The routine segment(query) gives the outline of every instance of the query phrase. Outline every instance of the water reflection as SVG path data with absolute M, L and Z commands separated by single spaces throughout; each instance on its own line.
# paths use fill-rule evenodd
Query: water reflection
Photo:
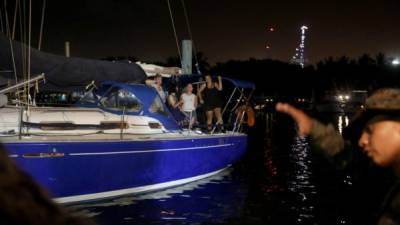
M 345 114 L 340 114 L 339 116 L 338 114 L 338 119 L 337 123 L 338 131 L 342 134 L 344 128 L 348 126 L 349 124 L 349 117 Z
M 291 191 L 297 194 L 300 200 L 293 208 L 297 211 L 297 222 L 311 222 L 314 217 L 314 208 L 315 195 L 317 194 L 315 186 L 312 180 L 312 162 L 310 156 L 310 150 L 309 145 L 306 138 L 298 136 L 295 136 L 293 145 L 291 153 L 289 154 L 289 158 L 294 165 L 294 170 L 292 174 L 288 179 L 288 186 Z
M 174 188 L 167 189 L 162 191 L 139 195 L 108 199 L 103 201 L 90 203 L 78 204 L 68 206 L 68 210 L 76 215 L 82 215 L 92 217 L 100 224 L 106 225 L 117 224 L 168 224 L 173 221 L 174 224 L 196 224 L 206 222 L 221 223 L 229 218 L 236 217 L 242 209 L 244 199 L 247 194 L 247 189 L 245 185 L 237 179 L 232 178 L 231 170 L 227 170 L 215 176 Z

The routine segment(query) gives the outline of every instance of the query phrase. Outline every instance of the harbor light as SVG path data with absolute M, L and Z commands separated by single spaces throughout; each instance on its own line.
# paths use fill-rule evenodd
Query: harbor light
M 397 58 L 392 61 L 392 65 L 397 66 L 400 64 L 400 60 Z
M 341 94 L 336 97 L 338 101 L 349 101 L 350 99 L 350 95 L 342 94 Z

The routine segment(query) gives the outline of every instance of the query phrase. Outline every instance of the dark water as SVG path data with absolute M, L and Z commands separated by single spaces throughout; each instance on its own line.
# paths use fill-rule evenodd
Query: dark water
M 127 196 L 91 203 L 67 206 L 70 212 L 91 217 L 101 225 L 144 224 L 325 224 L 373 224 L 375 214 L 379 208 L 379 204 L 392 180 L 388 173 L 370 165 L 369 161 L 362 154 L 354 156 L 358 164 L 346 170 L 338 170 L 335 165 L 327 159 L 313 151 L 307 139 L 298 137 L 292 120 L 286 116 L 272 113 L 260 113 L 258 117 L 257 125 L 249 131 L 249 149 L 243 159 L 227 171 L 207 179 L 174 188 L 152 193 L 134 196 Z M 348 124 L 348 115 L 319 115 L 321 120 L 333 122 L 340 131 Z

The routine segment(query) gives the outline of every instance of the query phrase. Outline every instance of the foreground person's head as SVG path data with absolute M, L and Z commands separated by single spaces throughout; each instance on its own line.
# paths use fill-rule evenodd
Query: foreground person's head
M 0 224 L 9 225 L 19 224 L 30 225 L 76 225 L 93 224 L 91 222 L 76 218 L 69 215 L 59 206 L 52 201 L 48 196 L 32 179 L 32 178 L 20 170 L 9 158 L 4 148 L 0 144 Z
M 368 98 L 365 103 L 364 109 L 359 112 L 354 118 L 350 124 L 344 135 L 350 137 L 357 137 L 358 141 L 358 144 L 375 163 L 380 166 L 394 166 L 400 163 L 400 89 L 380 89 Z

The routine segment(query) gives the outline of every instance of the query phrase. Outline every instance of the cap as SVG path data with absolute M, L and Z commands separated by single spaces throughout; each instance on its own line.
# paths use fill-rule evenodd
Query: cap
M 369 97 L 365 100 L 364 108 L 357 112 L 350 122 L 348 127 L 344 130 L 343 135 L 346 138 L 356 138 L 358 139 L 361 135 L 362 131 L 367 124 L 374 122 L 391 120 L 396 121 L 400 121 L 400 89 L 392 88 L 384 88 L 376 91 Z

